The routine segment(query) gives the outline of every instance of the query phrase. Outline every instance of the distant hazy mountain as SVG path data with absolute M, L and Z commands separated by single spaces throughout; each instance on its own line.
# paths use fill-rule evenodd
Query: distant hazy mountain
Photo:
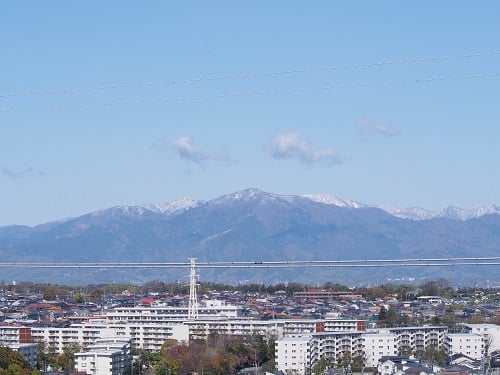
M 500 216 L 497 208 L 484 208 L 471 212 L 454 208 L 445 210 L 438 214 L 416 209 L 392 211 L 326 196 L 290 196 L 266 193 L 256 189 L 248 189 L 204 202 L 190 198 L 158 205 L 114 207 L 87 214 L 79 217 L 32 227 L 12 226 L 0 227 L 0 258 L 5 262 L 183 262 L 193 257 L 201 261 L 332 260 L 458 257 L 482 257 L 499 255 L 500 233 Z M 257 282 L 300 281 L 313 284 L 331 281 L 353 284 L 372 284 L 384 282 L 388 279 L 419 279 L 445 277 L 456 282 L 485 283 L 487 278 L 493 286 L 500 284 L 497 267 L 473 266 L 441 269 L 430 268 L 376 269 L 326 268 L 237 270 L 203 269 L 201 279 L 225 282 Z M 4 281 L 19 280 L 62 282 L 74 284 L 117 281 L 142 282 L 153 277 L 165 280 L 184 280 L 188 270 L 147 270 L 141 269 L 67 270 L 0 268 Z

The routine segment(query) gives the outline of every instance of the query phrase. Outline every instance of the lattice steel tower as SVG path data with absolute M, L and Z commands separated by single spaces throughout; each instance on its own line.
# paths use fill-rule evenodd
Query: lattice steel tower
M 189 302 L 188 315 L 188 319 L 198 319 L 198 308 L 197 293 L 196 289 L 197 285 L 196 277 L 197 277 L 196 273 L 195 264 L 196 258 L 190 258 L 190 287 Z

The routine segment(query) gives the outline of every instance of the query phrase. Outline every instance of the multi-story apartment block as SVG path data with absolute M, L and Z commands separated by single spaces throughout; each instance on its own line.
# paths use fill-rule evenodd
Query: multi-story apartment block
M 16 323 L 0 323 L 0 345 L 5 345 L 7 346 L 11 344 L 28 343 L 32 343 L 31 333 L 31 329 L 20 324 Z
M 304 375 L 309 374 L 313 363 L 312 350 L 313 340 L 311 336 L 303 336 L 299 337 L 286 337 L 276 341 L 275 356 L 277 370 L 283 371 L 284 373 L 288 373 L 292 372 L 298 375 Z
M 90 324 L 81 323 L 79 324 L 74 324 L 66 328 L 44 327 L 32 327 L 32 332 L 33 340 L 36 342 L 44 341 L 58 352 L 62 352 L 64 347 L 71 343 L 78 343 L 84 347 L 90 347 L 99 339 L 110 337 L 130 337 L 134 346 L 151 351 L 158 351 L 166 339 L 174 339 L 187 342 L 189 338 L 187 326 L 180 324 L 175 326 L 159 324 L 147 324 L 139 323 L 117 324 L 95 323 Z
M 447 327 L 443 326 L 423 326 L 421 327 L 401 327 L 384 329 L 386 330 L 384 331 L 396 334 L 398 343 L 399 354 L 414 354 L 425 351 L 425 349 L 431 347 L 439 349 L 443 348 L 446 333 L 448 332 Z
M 36 366 L 37 354 L 37 345 L 32 342 L 31 329 L 20 324 L 14 323 L 0 323 L 0 346 L 6 346 L 20 353 L 33 367 Z
M 455 333 L 451 334 L 447 334 L 444 347 L 446 354 L 450 356 L 456 354 L 463 354 L 467 356 L 476 360 L 482 359 L 484 355 L 484 342 L 482 336 L 474 333 Z
M 305 337 L 309 340 L 310 356 L 310 363 L 313 367 L 320 358 L 331 359 L 337 362 L 346 352 L 352 357 L 362 357 L 366 367 L 375 367 L 381 357 L 386 356 L 392 356 L 403 353 L 415 353 L 424 350 L 428 347 L 443 348 L 447 328 L 438 326 L 425 326 L 421 327 L 403 327 L 364 331 L 328 332 L 318 332 L 298 337 L 285 337 L 276 341 L 276 355 L 280 355 L 277 350 L 282 350 L 286 341 Z M 294 362 L 284 357 L 280 365 L 286 362 L 291 367 Z M 301 372 L 302 368 L 294 368 L 286 367 L 286 369 Z M 278 367 L 282 371 L 285 367 Z
M 363 335 L 364 357 L 364 363 L 365 367 L 377 367 L 380 359 L 387 356 L 396 356 L 398 353 L 398 339 L 396 333 L 372 332 Z
M 94 374 L 105 375 L 120 375 L 124 373 L 127 368 L 131 368 L 132 364 L 131 343 L 131 339 L 119 338 L 107 338 L 105 339 L 98 339 L 86 352 L 75 353 L 76 367 L 77 371 L 92 375 Z
M 141 305 L 136 307 L 119 307 L 109 311 L 106 314 L 106 318 L 109 323 L 127 322 L 142 323 L 151 323 L 174 324 L 189 320 L 189 307 L 157 306 L 145 307 Z M 229 305 L 217 300 L 210 300 L 204 302 L 197 310 L 199 319 L 207 319 L 217 317 L 222 317 L 230 319 L 240 318 L 242 309 L 241 306 Z
M 292 372 L 303 374 L 306 370 L 310 369 L 322 358 L 331 360 L 337 362 L 342 359 L 344 355 L 348 354 L 351 358 L 360 357 L 364 359 L 365 366 L 370 367 L 376 366 L 378 359 L 385 355 L 394 355 L 397 351 L 397 338 L 395 334 L 358 331 L 351 332 L 322 332 L 295 337 L 285 337 L 276 341 L 275 353 L 276 357 L 277 370 Z
M 303 320 L 296 319 L 294 320 L 267 320 L 241 319 L 222 319 L 218 319 L 185 321 L 183 324 L 189 327 L 189 337 L 206 339 L 210 333 L 242 336 L 256 334 L 261 335 L 267 338 L 273 337 L 279 338 L 296 335 L 305 335 L 320 332 L 352 332 L 365 330 L 366 324 L 364 320 Z
M 495 351 L 500 350 L 500 326 L 495 324 L 464 324 L 465 332 L 478 334 L 482 336 L 483 338 L 485 350 L 487 350 L 489 354 Z
M 365 332 L 357 331 L 359 332 L 328 332 L 316 333 L 312 335 L 313 341 L 313 350 L 312 359 L 314 363 L 321 358 L 332 358 L 336 360 L 340 359 L 346 352 L 352 357 L 363 357 L 363 335 Z
M 186 321 L 182 324 L 187 328 L 189 333 L 188 335 L 190 340 L 195 339 L 206 339 L 212 334 L 238 336 L 260 335 L 266 338 L 277 337 L 283 337 L 283 321 L 275 320 L 271 320 L 267 321 L 263 320 L 243 319 L 239 319 L 216 319 L 206 320 L 208 319 Z
M 65 328 L 51 327 L 31 327 L 31 334 L 34 342 L 44 342 L 58 353 L 63 353 L 63 348 L 73 343 L 77 343 L 85 347 L 91 346 L 98 339 L 109 336 L 116 336 L 115 331 L 104 326 L 74 326 Z

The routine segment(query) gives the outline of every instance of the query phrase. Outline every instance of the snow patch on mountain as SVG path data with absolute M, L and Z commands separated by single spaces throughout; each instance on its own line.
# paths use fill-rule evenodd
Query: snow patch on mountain
M 252 189 L 247 189 L 229 194 L 216 198 L 210 201 L 210 203 L 221 204 L 232 201 L 249 201 L 254 199 L 258 197 L 261 197 L 267 193 L 265 193 L 259 189 L 251 188 Z
M 416 207 L 403 208 L 382 206 L 377 208 L 379 208 L 396 217 L 404 219 L 414 220 L 418 221 L 429 220 L 436 217 L 436 212 L 427 209 Z
M 207 243 L 216 239 L 231 232 L 234 229 L 228 229 L 221 232 L 213 234 L 207 237 L 200 242 L 200 244 L 201 246 L 205 246 Z
M 189 197 L 185 197 L 178 200 L 173 201 L 164 203 L 156 204 L 148 204 L 141 206 L 146 209 L 153 212 L 165 215 L 169 215 L 189 210 L 198 207 L 204 203 L 203 201 L 193 198 Z
M 339 207 L 356 208 L 369 207 L 369 206 L 361 203 L 350 200 L 344 199 L 329 195 L 313 194 L 311 195 L 303 195 L 303 197 L 308 198 L 315 202 L 326 204 L 334 205 Z
M 136 216 L 140 216 L 144 214 L 149 211 L 147 208 L 139 206 L 116 206 L 111 208 L 103 209 L 90 213 L 90 217 L 99 217 L 119 215 Z
M 464 209 L 453 206 L 449 206 L 437 211 L 433 211 L 417 207 L 409 208 L 381 207 L 380 208 L 393 215 L 400 218 L 414 220 L 429 220 L 435 218 L 445 218 L 464 221 L 467 220 L 481 217 L 488 214 L 500 214 L 500 208 L 494 205 L 488 206 L 481 205 L 471 209 Z
M 248 202 L 257 201 L 261 203 L 287 202 L 290 203 L 294 202 L 300 197 L 292 195 L 284 195 L 268 193 L 256 188 L 250 188 L 252 189 L 247 189 L 237 192 L 219 197 L 212 200 L 208 203 L 215 204 L 225 204 L 236 201 Z
M 488 214 L 500 214 L 500 208 L 494 205 L 488 206 L 483 205 L 467 210 L 452 206 L 447 207 L 437 213 L 438 217 L 444 217 L 453 218 L 459 220 L 466 220 L 481 217 Z

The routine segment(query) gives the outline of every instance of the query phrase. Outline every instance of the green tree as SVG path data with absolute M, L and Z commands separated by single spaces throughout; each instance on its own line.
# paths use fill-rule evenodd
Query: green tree
M 32 368 L 29 363 L 25 360 L 23 356 L 17 352 L 7 347 L 2 346 L 0 349 L 0 375 L 30 375 L 39 374 L 39 372 Z
M 381 307 L 378 314 L 378 320 L 380 321 L 384 321 L 385 323 L 385 319 L 387 318 L 387 308 L 385 306 L 381 306 Z
M 73 296 L 73 301 L 80 304 L 85 302 L 85 296 L 83 294 L 79 293 L 75 293 Z
M 457 323 L 457 318 L 455 314 L 453 313 L 446 313 L 442 318 L 442 324 L 446 325 L 450 330 L 452 330 L 456 329 Z

